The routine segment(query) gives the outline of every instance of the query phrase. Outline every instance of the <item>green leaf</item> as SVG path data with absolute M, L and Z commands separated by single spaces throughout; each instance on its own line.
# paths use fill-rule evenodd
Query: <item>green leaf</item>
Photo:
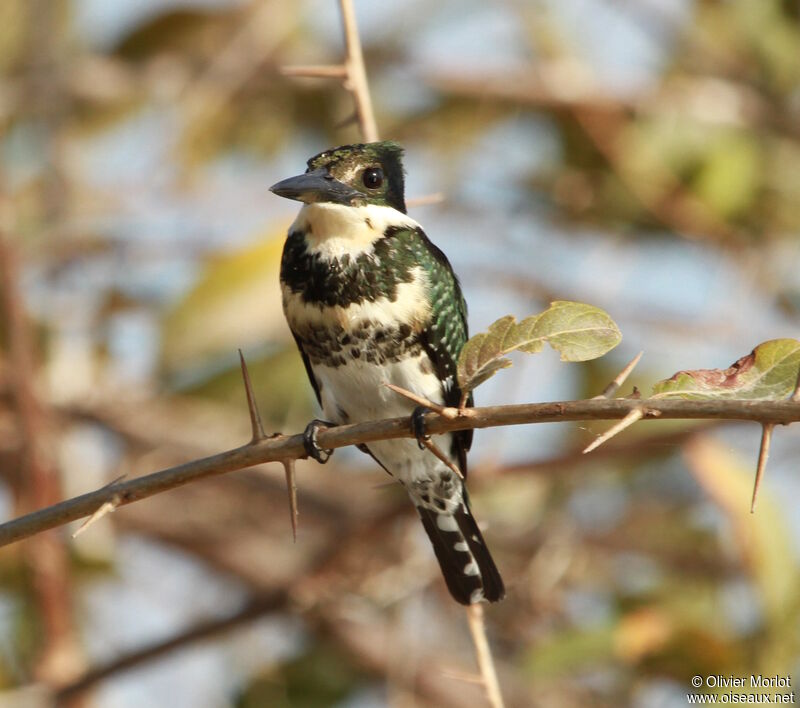
M 800 341 L 786 338 L 767 341 L 757 346 L 751 353 L 737 361 L 727 369 L 708 369 L 679 371 L 670 378 L 657 383 L 654 387 L 652 398 L 711 399 L 767 399 L 776 400 L 788 397 L 794 389 L 800 368 Z
M 511 366 L 511 361 L 505 356 L 516 349 L 530 354 L 539 352 L 546 341 L 560 353 L 562 361 L 584 361 L 601 356 L 618 344 L 621 339 L 621 334 L 616 324 L 603 310 L 586 304 L 564 301 L 555 301 L 545 312 L 528 317 L 517 323 L 513 316 L 506 316 L 493 323 L 486 332 L 475 335 L 463 346 L 458 363 L 458 380 L 462 391 L 466 393 L 481 384 L 499 370 Z

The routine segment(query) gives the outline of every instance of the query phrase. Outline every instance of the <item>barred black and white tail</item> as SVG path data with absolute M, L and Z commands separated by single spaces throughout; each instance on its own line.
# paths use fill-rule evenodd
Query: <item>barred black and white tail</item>
M 449 591 L 457 602 L 467 605 L 484 601 L 493 602 L 501 600 L 505 594 L 504 583 L 488 550 L 478 526 L 469 509 L 468 501 L 465 493 L 464 500 L 454 514 L 439 511 L 435 511 L 423 506 L 416 507 L 431 542 Z

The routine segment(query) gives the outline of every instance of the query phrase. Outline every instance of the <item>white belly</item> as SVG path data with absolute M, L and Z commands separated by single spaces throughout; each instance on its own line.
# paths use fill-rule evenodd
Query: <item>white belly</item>
M 442 405 L 441 384 L 434 373 L 424 373 L 420 365 L 425 354 L 396 362 L 387 362 L 380 365 L 352 358 L 346 365 L 335 367 L 320 365 L 314 366 L 314 373 L 321 385 L 322 406 L 326 416 L 336 422 L 362 422 L 383 418 L 409 415 L 415 407 L 414 403 L 389 389 L 383 384 L 390 383 L 402 387 Z
M 321 365 L 314 367 L 315 376 L 321 385 L 322 406 L 326 418 L 337 423 L 355 423 L 394 417 L 409 416 L 417 405 L 386 387 L 383 383 L 388 382 L 407 389 L 436 403 L 443 404 L 440 381 L 434 373 L 423 373 L 420 363 L 426 354 L 416 357 L 379 366 L 359 360 L 352 360 L 346 365 L 335 368 Z M 369 450 L 391 474 L 405 484 L 431 476 L 435 470 L 441 470 L 443 464 L 429 451 L 420 449 L 415 439 L 382 441 L 369 443 Z M 445 454 L 450 454 L 451 434 L 434 436 L 434 441 Z

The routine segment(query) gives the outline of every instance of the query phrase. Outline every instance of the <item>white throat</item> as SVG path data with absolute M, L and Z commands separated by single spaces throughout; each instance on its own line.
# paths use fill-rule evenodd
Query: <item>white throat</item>
M 376 242 L 382 238 L 386 229 L 391 226 L 416 228 L 420 225 L 408 216 L 391 207 L 374 205 L 358 206 L 350 206 L 328 203 L 314 203 L 303 206 L 289 231 L 305 231 L 309 252 L 319 254 L 322 259 L 330 260 L 349 255 L 354 258 L 362 254 L 371 253 Z

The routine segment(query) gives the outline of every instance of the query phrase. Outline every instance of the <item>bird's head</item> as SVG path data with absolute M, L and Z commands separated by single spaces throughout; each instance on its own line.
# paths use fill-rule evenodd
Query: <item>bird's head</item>
M 404 195 L 404 179 L 402 163 L 402 149 L 396 142 L 384 141 L 372 143 L 349 145 L 331 149 L 312 157 L 304 174 L 283 180 L 270 187 L 270 191 L 280 196 L 308 203 L 332 203 L 353 206 L 377 205 L 391 207 L 406 214 Z

